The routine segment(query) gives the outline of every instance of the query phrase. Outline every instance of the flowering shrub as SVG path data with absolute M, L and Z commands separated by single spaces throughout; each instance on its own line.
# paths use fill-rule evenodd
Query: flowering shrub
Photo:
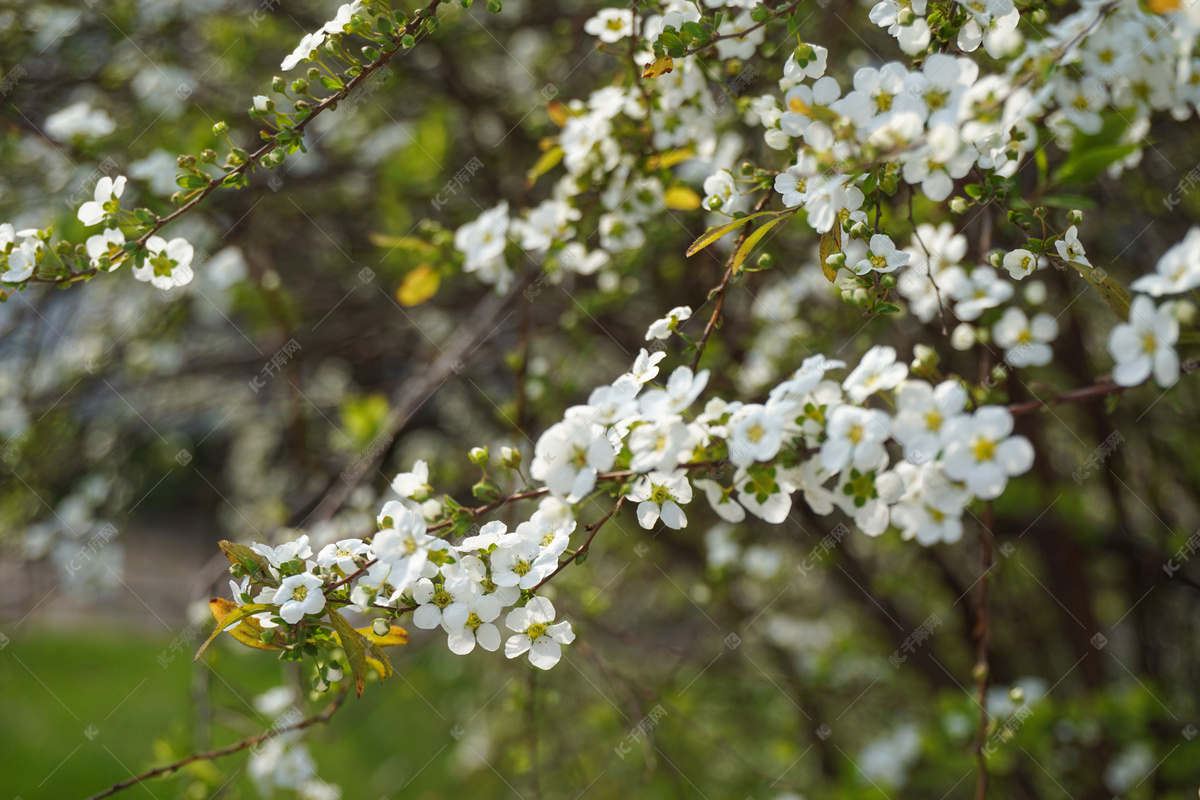
M 411 628 L 429 631 L 460 657 L 526 659 L 537 670 L 556 669 L 588 633 L 588 624 L 563 614 L 551 582 L 604 546 L 603 528 L 629 516 L 655 537 L 716 518 L 727 526 L 829 519 L 824 528 L 920 548 L 962 544 L 966 531 L 980 532 L 984 562 L 960 588 L 979 593 L 973 624 L 975 700 L 978 798 L 985 794 L 999 720 L 991 685 L 987 601 L 996 502 L 1020 484 L 1046 480 L 1060 444 L 1020 420 L 1074 402 L 1091 403 L 1152 382 L 1166 392 L 1181 379 L 1180 343 L 1194 341 L 1195 307 L 1185 295 L 1200 286 L 1200 228 L 1165 246 L 1152 271 L 1129 280 L 1094 254 L 1135 246 L 1139 233 L 1111 247 L 1120 210 L 1088 196 L 1098 181 L 1133 182 L 1160 125 L 1182 126 L 1200 103 L 1194 52 L 1200 21 L 1195 8 L 1104 0 L 1066 9 L 1042 3 L 879 2 L 869 9 L 844 9 L 878 46 L 844 54 L 845 32 L 817 23 L 829 11 L 801 2 L 651 0 L 589 10 L 580 29 L 605 56 L 607 72 L 580 98 L 539 97 L 552 127 L 516 189 L 453 229 L 428 221 L 404 236 L 379 235 L 377 244 L 417 254 L 396 295 L 405 307 L 422 307 L 445 281 L 482 282 L 505 304 L 531 304 L 547 286 L 563 288 L 562 313 L 594 315 L 564 287 L 592 286 L 628 304 L 614 320 L 645 345 L 618 370 L 590 364 L 580 380 L 544 382 L 563 404 L 539 429 L 527 430 L 529 350 L 516 361 L 520 402 L 495 408 L 520 435 L 475 439 L 465 457 L 438 452 L 477 470 L 469 501 L 454 493 L 466 467 L 407 460 L 363 530 L 364 502 L 347 500 L 355 485 L 374 483 L 381 452 L 417 407 L 346 403 L 343 413 L 360 424 L 356 458 L 294 524 L 239 531 L 243 543 L 221 542 L 231 570 L 230 599 L 212 599 L 215 631 L 298 664 L 321 692 L 394 674 L 386 648 L 408 644 Z M 302 38 L 248 108 L 263 144 L 241 148 L 226 122 L 216 121 L 199 153 L 179 156 L 170 213 L 127 201 L 133 174 L 100 177 L 60 239 L 51 227 L 0 226 L 0 278 L 10 305 L 46 284 L 123 281 L 122 267 L 160 291 L 184 290 L 207 268 L 176 222 L 226 190 L 248 188 L 257 174 L 283 170 L 317 144 L 311 133 L 398 57 L 436 37 L 447 1 L 412 10 L 357 0 Z M 920 755 L 920 742 L 904 730 L 860 756 L 859 772 L 895 786 Z M 638 300 L 639 286 L 653 283 L 662 240 L 689 229 L 681 271 L 701 271 L 710 281 Z M 705 536 L 708 563 L 774 576 L 779 551 L 735 544 L 719 526 Z M 320 785 L 279 779 L 288 748 L 256 752 L 262 779 L 320 796 Z M 1086 357 L 1081 330 L 1107 344 L 1107 359 Z M 448 375 L 488 329 L 445 357 Z M 1130 401 L 1144 414 L 1162 395 L 1149 387 Z M 846 330 L 821 331 L 809 309 Z

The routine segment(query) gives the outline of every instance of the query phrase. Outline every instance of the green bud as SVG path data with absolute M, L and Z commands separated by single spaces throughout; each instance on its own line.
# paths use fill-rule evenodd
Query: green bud
M 381 618 L 376 618 L 372 624 L 372 629 L 376 636 L 386 636 L 390 631 L 391 626 L 387 621 Z
M 895 275 L 890 273 L 881 276 L 879 281 L 881 286 L 887 289 L 891 289 L 895 287 L 897 282 Z
M 1073 225 L 1078 225 L 1082 223 L 1084 219 L 1084 215 L 1082 211 L 1077 209 L 1073 209 L 1068 212 L 1067 217 L 1069 223 Z
M 501 450 L 501 459 L 503 466 L 509 469 L 517 469 L 522 462 L 522 455 L 520 450 L 512 447 L 504 446 Z
M 213 125 L 212 131 L 215 136 L 224 136 L 229 130 L 227 123 L 223 121 L 219 121 Z
M 469 453 L 469 460 L 474 464 L 481 467 L 486 466 L 489 459 L 489 452 L 487 447 L 473 447 Z
M 291 84 L 292 91 L 298 94 L 307 94 L 309 87 L 308 81 L 298 78 Z
M 272 90 L 277 93 L 284 93 L 286 90 L 286 81 L 281 77 L 277 76 L 272 79 Z
M 964 214 L 969 207 L 968 201 L 964 198 L 959 196 L 952 199 L 950 203 L 950 209 L 953 214 Z

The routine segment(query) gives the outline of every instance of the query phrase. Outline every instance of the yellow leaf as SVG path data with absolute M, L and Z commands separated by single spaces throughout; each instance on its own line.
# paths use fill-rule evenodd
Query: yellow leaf
M 656 78 L 673 70 L 673 60 L 670 56 L 664 55 L 664 56 L 645 66 L 642 75 L 643 78 Z
M 369 236 L 371 243 L 376 246 L 392 249 L 403 249 L 415 252 L 424 253 L 434 252 L 436 248 L 429 242 L 414 236 L 398 236 L 373 232 Z
M 369 626 L 364 628 L 357 629 L 357 631 L 377 646 L 392 646 L 406 644 L 409 642 L 408 632 L 403 628 L 393 624 L 387 634 L 381 636 L 374 633 L 373 628 Z
M 736 219 L 729 223 L 709 229 L 692 244 L 687 251 L 686 255 L 690 257 L 704 248 L 736 229 L 744 225 L 754 218 L 769 214 L 777 215 L 781 212 L 762 211 Z
M 229 631 L 234 638 L 244 645 L 255 649 L 270 650 L 284 650 L 284 646 L 262 641 L 262 636 L 264 629 L 259 621 L 252 617 L 248 617 Z M 210 598 L 210 610 L 218 623 L 222 622 L 229 614 L 234 612 L 239 607 L 237 603 L 221 598 Z
M 701 198 L 695 191 L 688 187 L 680 185 L 667 189 L 664 193 L 664 203 L 669 209 L 686 210 L 694 210 L 700 207 Z
M 1182 0 L 1148 0 L 1148 8 L 1153 13 L 1161 15 L 1169 13 L 1180 9 L 1182 5 Z
M 202 645 L 194 657 L 193 662 L 198 659 L 219 633 L 234 623 L 259 612 L 274 610 L 275 606 L 268 604 L 250 604 L 239 606 L 235 603 L 230 603 L 221 599 L 215 599 L 216 603 L 210 600 L 210 608 L 218 624 L 209 637 Z
M 834 226 L 827 232 L 821 235 L 819 251 L 820 265 L 825 276 L 831 283 L 835 281 L 838 270 L 826 263 L 827 258 L 833 254 L 841 251 L 841 230 L 840 225 L 836 220 Z
M 396 293 L 397 299 L 401 305 L 408 307 L 416 306 L 432 298 L 436 293 L 440 284 L 440 274 L 430 266 L 422 264 L 407 274 Z
M 787 217 L 780 216 L 765 223 L 747 237 L 738 250 L 731 265 L 734 275 L 740 270 L 742 265 L 753 249 L 773 227 L 787 219 Z
M 532 168 L 527 172 L 526 181 L 527 187 L 531 187 L 535 184 L 539 177 L 554 168 L 563 159 L 564 153 L 562 146 L 556 146 L 546 151 L 545 151 Z
M 693 149 L 689 147 L 685 147 L 675 149 L 665 154 L 653 154 L 647 158 L 647 169 L 650 171 L 655 171 L 659 169 L 667 169 L 675 165 L 691 159 L 695 154 Z
M 363 637 L 350 624 L 347 620 L 334 609 L 328 608 L 328 616 L 337 634 L 338 640 L 347 657 L 355 684 L 357 696 L 361 697 L 365 687 L 366 677 L 366 671 L 368 664 L 366 652 L 363 646 Z
M 564 127 L 570 116 L 571 116 L 566 106 L 562 102 L 554 101 L 547 105 L 547 112 L 552 122 L 560 128 Z

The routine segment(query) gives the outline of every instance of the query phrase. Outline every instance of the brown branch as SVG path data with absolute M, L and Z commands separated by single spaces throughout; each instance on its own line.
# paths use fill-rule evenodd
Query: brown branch
M 692 49 L 685 49 L 685 55 L 694 55 L 705 51 L 714 46 L 716 42 L 736 38 L 742 38 L 749 34 L 782 17 L 789 15 L 800 6 L 803 0 L 796 0 L 784 8 L 774 12 L 766 19 L 738 33 L 722 34 L 716 35 L 703 46 Z
M 271 729 L 262 734 L 247 738 L 225 747 L 202 753 L 194 754 L 165 766 L 155 768 L 115 784 L 103 791 L 88 798 L 88 800 L 98 800 L 150 779 L 170 774 L 189 764 L 199 761 L 211 760 L 238 752 L 262 743 L 283 734 L 304 729 L 318 723 L 326 723 L 343 703 L 348 694 L 349 681 L 336 698 L 321 712 L 296 723 Z
M 729 283 L 734 274 L 734 260 L 739 249 L 749 235 L 755 224 L 752 220 L 744 226 L 741 233 L 732 248 L 729 258 L 726 263 L 726 270 L 718 286 L 710 292 L 710 299 L 715 292 L 716 298 L 716 306 L 700 338 L 696 343 L 696 352 L 690 368 L 693 372 L 697 369 L 708 340 L 718 324 L 722 310 Z M 760 212 L 772 196 L 773 192 L 766 192 L 755 205 L 753 211 Z
M 589 534 L 584 543 L 568 558 L 560 562 L 554 571 L 530 590 L 535 592 L 565 568 L 576 561 L 587 553 L 591 543 L 599 529 L 621 509 L 626 498 L 621 496 L 614 505 L 600 520 L 585 527 Z
M 1112 394 L 1119 394 L 1127 388 L 1111 382 L 1103 375 L 1100 382 L 1094 385 L 1061 393 L 1045 399 L 1040 399 L 1008 405 L 1008 409 L 1012 415 L 1031 413 L 1044 407 L 1048 408 L 1064 403 L 1085 402 Z

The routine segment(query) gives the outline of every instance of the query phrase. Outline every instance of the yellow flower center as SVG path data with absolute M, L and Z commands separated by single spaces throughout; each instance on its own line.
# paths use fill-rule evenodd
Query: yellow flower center
M 991 461 L 995 455 L 995 443 L 985 439 L 978 439 L 973 447 L 973 453 L 977 461 Z

